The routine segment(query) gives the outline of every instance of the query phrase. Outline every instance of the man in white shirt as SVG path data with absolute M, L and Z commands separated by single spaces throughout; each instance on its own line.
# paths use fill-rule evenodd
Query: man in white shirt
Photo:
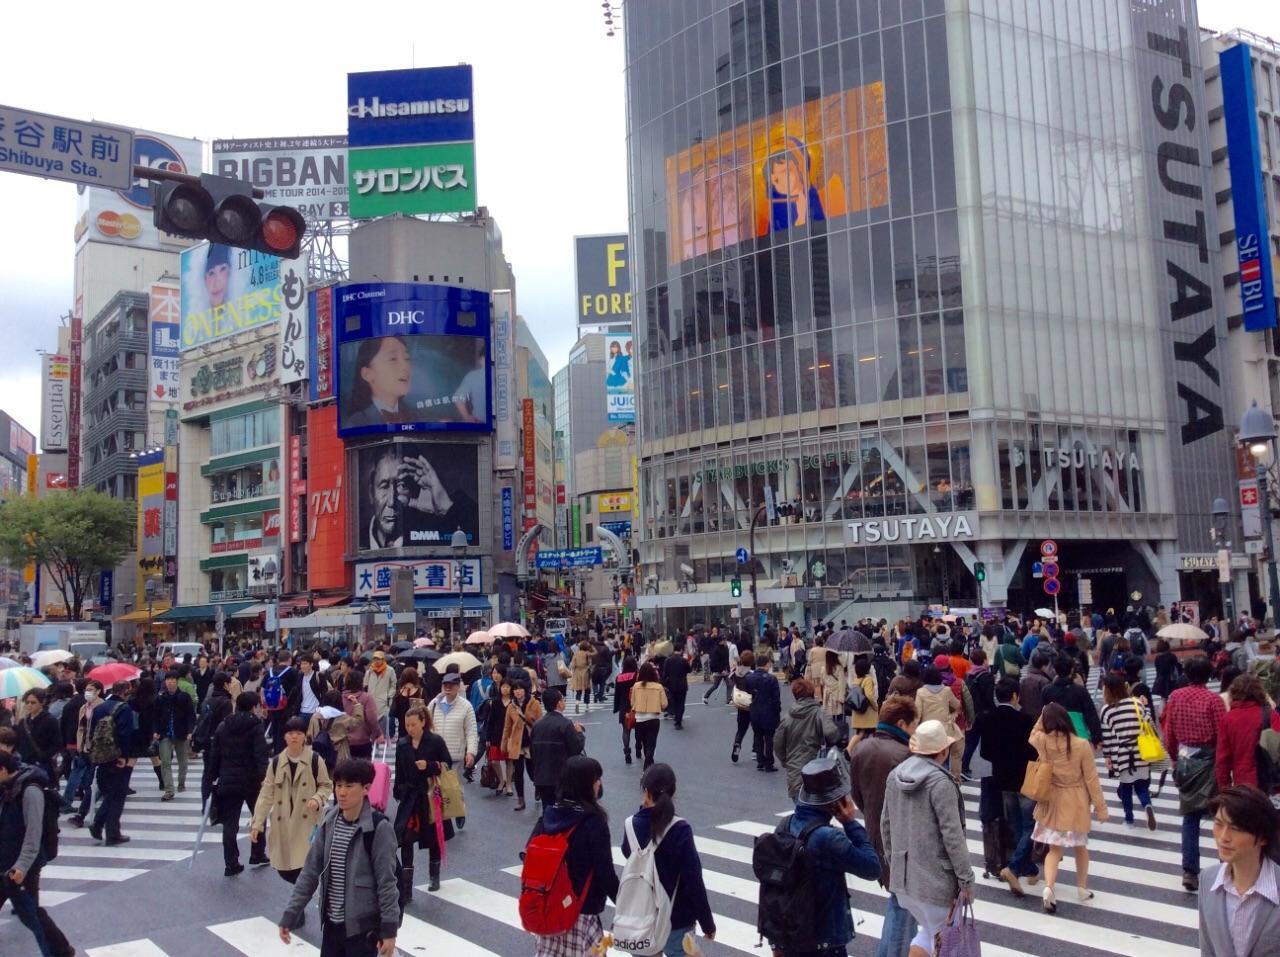
M 1271 859 L 1280 826 L 1280 816 L 1264 792 L 1249 786 L 1233 786 L 1224 789 L 1210 801 L 1208 809 L 1213 816 L 1213 833 L 1221 863 L 1199 886 L 1200 952 L 1203 957 L 1266 957 L 1275 953 L 1276 942 L 1280 937 L 1280 867 Z
M 428 706 L 432 721 L 432 730 L 443 738 L 448 748 L 455 768 L 462 765 L 469 780 L 479 746 L 478 731 L 474 709 L 461 692 L 462 685 L 460 673 L 447 672 L 442 679 L 441 692 Z M 453 821 L 459 830 L 465 826 L 465 817 Z

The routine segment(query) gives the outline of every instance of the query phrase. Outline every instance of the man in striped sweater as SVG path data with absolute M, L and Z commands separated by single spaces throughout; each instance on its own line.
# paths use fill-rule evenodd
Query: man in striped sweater
M 470 779 L 479 745 L 477 724 L 474 709 L 461 692 L 461 675 L 456 671 L 450 671 L 443 676 L 441 694 L 434 698 L 428 706 L 432 722 L 432 730 L 443 738 L 448 748 L 455 769 L 460 763 L 466 770 L 466 776 Z M 459 817 L 454 822 L 458 830 L 465 826 L 465 817 Z

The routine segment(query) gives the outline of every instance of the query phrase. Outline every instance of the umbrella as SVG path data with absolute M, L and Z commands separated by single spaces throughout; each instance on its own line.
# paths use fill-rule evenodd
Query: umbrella
M 42 669 L 55 664 L 60 664 L 74 657 L 72 653 L 63 649 L 53 649 L 36 652 L 32 657 L 32 667 L 38 669 Z
M 1051 609 L 1041 607 L 1035 610 L 1035 615 L 1041 618 L 1054 619 L 1056 618 L 1055 612 Z
M 414 640 L 413 645 L 414 648 L 433 648 L 435 643 L 430 637 L 422 636 Z
M 440 657 L 442 653 L 432 648 L 418 647 L 403 652 L 396 656 L 396 660 L 405 664 L 418 664 L 435 660 Z
M 517 623 L 511 622 L 502 622 L 489 629 L 488 634 L 493 638 L 508 638 L 512 637 L 521 638 L 525 638 L 529 637 L 529 632 L 522 626 Z
M 137 678 L 141 672 L 137 667 L 121 662 L 113 662 L 93 669 L 87 673 L 87 677 L 100 681 L 105 687 L 109 687 L 117 681 L 131 681 Z
M 825 645 L 826 650 L 852 653 L 856 651 L 855 642 L 856 637 L 853 629 L 842 629 L 830 636 Z
M 21 666 L 0 671 L 0 699 L 11 698 L 18 698 L 30 690 L 49 686 L 51 682 L 49 678 L 41 672 L 33 668 Z
M 390 647 L 392 651 L 397 652 L 408 650 L 413 646 L 411 642 L 402 640 L 391 643 L 393 644 Z
M 482 667 L 482 662 L 471 653 L 463 651 L 446 654 L 434 663 L 434 668 L 443 675 L 451 664 L 457 664 L 460 672 L 464 673 L 474 669 Z
M 8 657 L 0 657 L 0 670 L 3 670 L 21 666 L 20 662 Z
M 491 645 L 494 639 L 488 631 L 474 631 L 468 635 L 465 644 L 470 645 Z
M 1187 623 L 1174 623 L 1161 628 L 1157 633 L 1158 637 L 1181 642 L 1203 642 L 1208 636 L 1203 630 L 1194 625 Z

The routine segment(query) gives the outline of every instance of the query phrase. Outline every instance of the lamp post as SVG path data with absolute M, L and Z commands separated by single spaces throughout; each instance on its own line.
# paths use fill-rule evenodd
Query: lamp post
M 1258 407 L 1256 399 L 1241 419 L 1238 440 L 1253 458 L 1258 486 L 1258 498 L 1261 514 L 1267 560 L 1273 630 L 1280 624 L 1280 577 L 1277 572 L 1268 484 L 1268 469 L 1274 460 L 1276 435 L 1275 425 L 1271 415 Z
M 273 622 L 274 626 L 271 630 L 273 643 L 279 646 L 279 627 L 280 565 L 273 554 L 262 563 L 262 576 L 265 584 L 270 588 L 273 605 Z
M 458 588 L 458 623 L 459 631 L 463 627 L 464 603 L 463 583 L 464 569 L 462 562 L 466 555 L 468 545 L 466 533 L 459 527 L 451 536 L 451 547 L 455 560 L 455 572 Z
M 1212 503 L 1211 512 L 1212 519 L 1211 536 L 1218 551 L 1217 556 L 1219 568 L 1219 583 L 1224 620 L 1229 627 L 1234 618 L 1234 612 L 1232 598 L 1232 586 L 1230 578 L 1230 555 L 1231 543 L 1228 538 L 1228 526 L 1230 519 L 1230 508 L 1225 498 L 1217 496 Z

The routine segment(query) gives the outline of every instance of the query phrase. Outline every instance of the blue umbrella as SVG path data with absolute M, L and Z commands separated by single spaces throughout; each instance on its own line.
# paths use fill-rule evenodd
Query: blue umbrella
M 0 672 L 0 699 L 11 698 L 19 698 L 28 691 L 37 688 L 43 688 L 51 685 L 51 680 L 41 672 L 33 668 L 20 666 L 13 668 L 8 668 Z

